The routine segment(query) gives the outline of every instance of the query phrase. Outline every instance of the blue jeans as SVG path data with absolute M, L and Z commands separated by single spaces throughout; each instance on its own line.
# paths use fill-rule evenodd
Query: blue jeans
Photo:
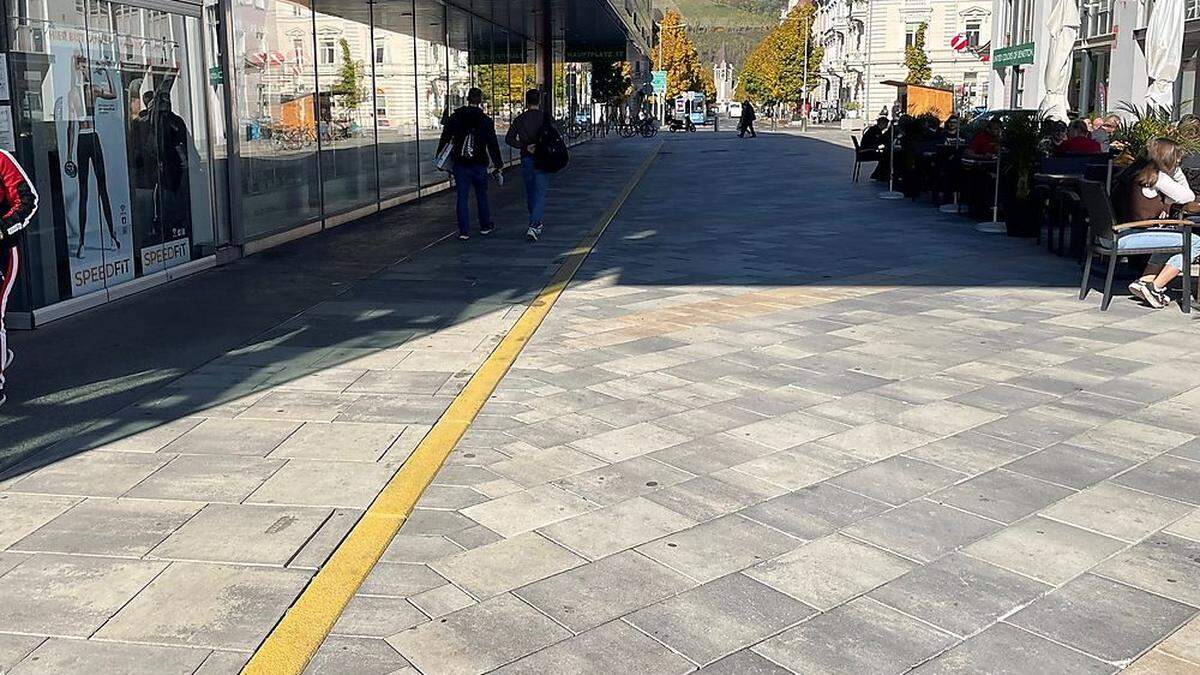
M 1181 247 L 1183 234 L 1176 232 L 1148 230 L 1128 235 L 1119 239 L 1118 250 L 1124 250 L 1138 248 L 1171 247 Z M 1184 263 L 1181 255 L 1154 254 L 1151 259 L 1151 263 L 1164 264 L 1182 270 Z M 1190 260 L 1196 260 L 1200 255 L 1200 233 L 1193 233 L 1191 239 L 1191 251 Z
M 488 174 L 486 165 L 469 165 L 456 163 L 453 168 L 453 174 L 456 182 L 457 198 L 457 222 L 460 233 L 469 234 L 469 218 L 470 214 L 469 199 L 471 188 L 475 189 L 478 213 L 478 220 L 482 228 L 491 224 L 491 217 L 488 196 Z
M 529 212 L 529 222 L 532 227 L 543 223 L 546 200 L 549 187 L 549 174 L 536 168 L 533 157 L 527 155 L 522 157 L 521 162 L 522 172 L 525 188 L 527 205 Z

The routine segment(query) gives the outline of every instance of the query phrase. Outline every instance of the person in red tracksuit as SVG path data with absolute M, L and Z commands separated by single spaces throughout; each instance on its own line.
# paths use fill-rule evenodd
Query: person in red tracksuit
M 5 316 L 8 302 L 20 265 L 18 246 L 19 238 L 37 209 L 38 197 L 32 184 L 19 164 L 8 152 L 0 149 L 0 406 L 5 402 L 5 372 L 12 363 L 13 353 L 8 347 L 5 326 Z

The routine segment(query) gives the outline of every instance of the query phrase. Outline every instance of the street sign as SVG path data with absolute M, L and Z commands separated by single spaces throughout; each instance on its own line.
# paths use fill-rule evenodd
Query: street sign
M 219 65 L 215 65 L 210 67 L 208 72 L 210 85 L 215 87 L 223 84 L 224 80 L 223 71 Z
M 663 70 L 652 71 L 652 84 L 654 92 L 660 96 L 664 96 L 667 89 L 667 71 Z
M 997 70 L 1034 63 L 1035 44 L 1031 42 L 1002 48 L 993 49 L 992 54 L 993 67 Z

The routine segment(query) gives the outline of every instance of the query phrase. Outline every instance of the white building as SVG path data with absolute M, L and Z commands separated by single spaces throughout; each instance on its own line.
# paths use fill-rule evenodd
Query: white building
M 1143 44 L 1154 0 L 1079 0 L 1081 22 L 1068 98 L 1071 111 L 1080 114 L 1119 112 L 1124 104 L 1142 107 L 1149 81 Z M 1034 63 L 1015 69 L 1009 68 L 991 73 L 992 88 L 996 93 L 991 107 L 1038 108 L 1042 95 L 1041 81 L 1049 42 L 1045 33 L 1051 6 L 1051 0 L 996 0 L 993 21 L 996 47 L 1035 43 Z M 1197 51 L 1200 46 L 1200 0 L 1187 0 L 1185 34 L 1182 57 L 1183 67 L 1175 88 L 1176 112 L 1200 114 L 1200 102 L 1196 98 L 1198 76 Z
M 813 2 L 817 7 L 814 35 L 824 47 L 820 82 L 813 89 L 813 100 L 858 109 L 861 117 L 869 117 L 892 105 L 896 97 L 895 88 L 880 83 L 886 80 L 902 80 L 906 77 L 905 48 L 912 43 L 921 24 L 926 24 L 926 52 L 930 58 L 933 80 L 954 88 L 966 106 L 983 105 L 987 99 L 989 65 L 971 51 L 954 51 L 950 42 L 961 33 L 973 48 L 985 47 L 992 37 L 992 0 L 790 0 L 789 10 L 803 2 Z

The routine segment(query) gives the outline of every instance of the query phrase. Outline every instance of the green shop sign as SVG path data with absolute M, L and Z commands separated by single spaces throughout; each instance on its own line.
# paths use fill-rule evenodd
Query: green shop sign
M 1034 63 L 1035 44 L 1031 42 L 1002 48 L 993 49 L 991 58 L 993 66 L 996 70 L 1002 70 L 1011 67 Z

